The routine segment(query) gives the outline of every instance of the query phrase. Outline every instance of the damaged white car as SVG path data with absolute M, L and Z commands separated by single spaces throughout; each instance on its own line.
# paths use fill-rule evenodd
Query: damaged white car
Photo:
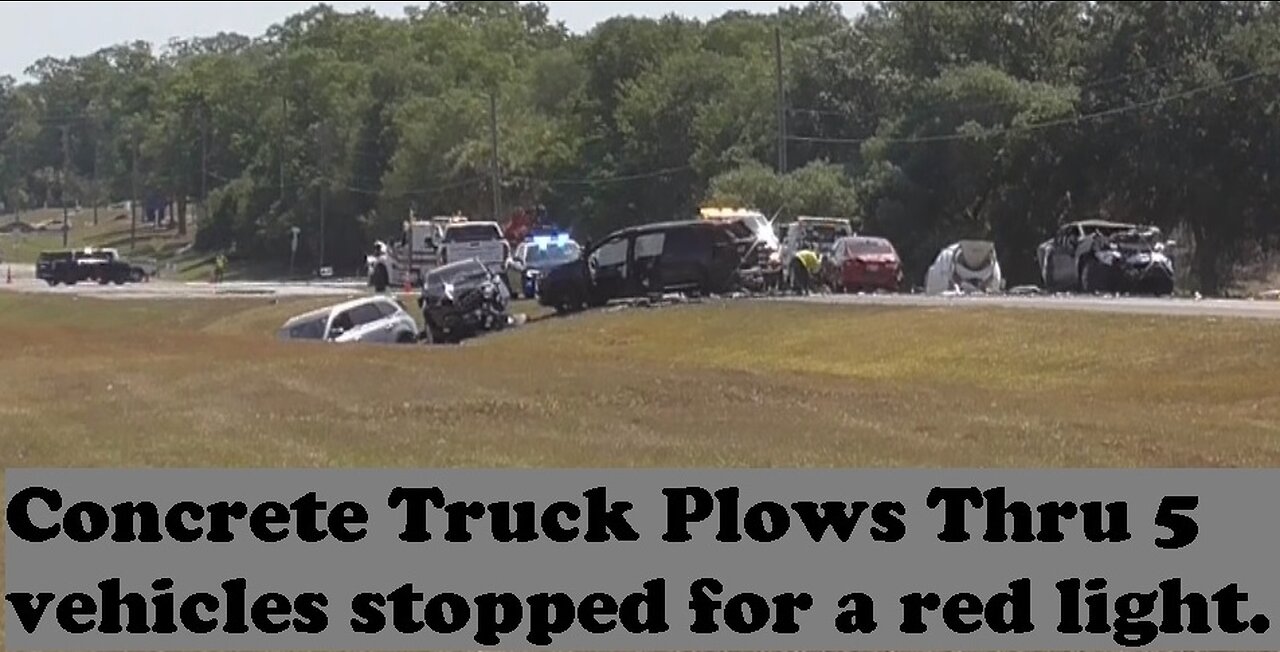
M 310 312 L 290 319 L 278 330 L 278 338 L 282 340 L 311 340 L 341 343 L 369 343 L 406 344 L 419 342 L 419 330 L 415 320 L 398 300 L 383 296 L 375 296 L 350 301 Z
M 994 243 L 980 240 L 963 240 L 942 249 L 927 273 L 925 287 L 926 294 L 933 295 L 949 294 L 990 293 L 1003 291 L 1004 283 Z

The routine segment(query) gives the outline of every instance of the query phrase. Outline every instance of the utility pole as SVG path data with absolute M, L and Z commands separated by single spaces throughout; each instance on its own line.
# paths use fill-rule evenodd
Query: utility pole
M 22 186 L 26 187 L 26 173 L 22 163 L 22 147 L 20 142 L 15 153 L 15 157 L 17 165 L 17 169 L 20 175 L 19 178 Z M 15 214 L 14 223 L 21 221 L 22 199 L 23 190 L 20 187 L 15 194 Z
M 285 161 L 286 151 L 285 140 L 288 105 L 286 96 L 281 95 L 281 122 L 279 136 L 279 179 L 281 207 L 283 211 L 283 204 L 285 197 Z
M 207 213 L 207 185 L 208 173 L 207 169 L 208 151 L 208 105 L 202 102 L 201 107 L 201 197 L 198 220 L 203 222 Z
M 491 183 L 493 190 L 493 220 L 501 222 L 501 181 L 499 163 L 498 140 L 497 106 L 496 93 L 490 92 L 490 124 L 491 146 Z
M 91 187 L 93 195 L 93 223 L 96 227 L 99 223 L 99 210 L 100 196 L 98 182 L 98 155 L 99 151 L 98 134 L 95 133 L 93 144 L 93 150 L 92 173 Z
M 319 190 L 319 215 L 320 219 L 319 232 L 319 268 L 323 268 L 325 264 L 326 224 L 326 203 L 329 180 L 329 155 L 331 146 L 330 139 L 329 121 L 321 121 L 319 126 L 318 139 L 321 176 Z
M 70 158 L 69 145 L 69 125 L 60 125 L 63 156 L 62 170 L 60 188 L 60 196 L 63 209 L 62 232 L 62 245 L 64 249 L 68 246 L 69 234 L 69 211 L 66 199 L 66 188 L 68 176 Z
M 134 251 L 136 243 L 136 234 L 138 203 L 139 199 L 137 166 L 138 148 L 136 127 L 131 127 L 130 136 L 131 170 L 131 193 L 132 199 L 130 203 L 131 213 L 130 244 L 130 252 Z
M 780 26 L 775 26 L 775 56 L 776 88 L 778 131 L 778 174 L 787 174 L 787 148 L 785 96 L 785 90 L 783 74 L 782 39 Z

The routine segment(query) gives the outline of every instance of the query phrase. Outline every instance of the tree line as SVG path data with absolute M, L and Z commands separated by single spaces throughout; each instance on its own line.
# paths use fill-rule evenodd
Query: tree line
M 162 197 L 176 201 L 181 229 L 193 203 L 204 205 L 196 246 L 275 261 L 288 254 L 291 226 L 303 229 L 299 262 L 354 266 L 374 238 L 390 236 L 407 216 L 462 213 L 482 218 L 536 203 L 586 237 L 640 222 L 689 217 L 706 201 L 750 204 L 785 219 L 801 214 L 854 216 L 864 231 L 890 237 L 919 274 L 940 247 L 964 236 L 994 239 L 1013 281 L 1035 281 L 1034 247 L 1064 221 L 1097 217 L 1157 224 L 1190 249 L 1195 286 L 1212 293 L 1230 282 L 1239 265 L 1269 254 L 1280 230 L 1280 8 L 1274 2 L 987 2 L 880 2 L 847 17 L 837 3 L 817 2 L 768 15 L 734 11 L 713 19 L 615 17 L 584 34 L 571 33 L 538 2 L 434 2 L 389 19 L 371 11 L 343 14 L 323 4 L 289 18 L 257 37 L 228 34 L 156 44 L 129 42 L 82 57 L 40 59 L 27 71 L 28 83 L 0 76 L 0 201 L 12 208 Z

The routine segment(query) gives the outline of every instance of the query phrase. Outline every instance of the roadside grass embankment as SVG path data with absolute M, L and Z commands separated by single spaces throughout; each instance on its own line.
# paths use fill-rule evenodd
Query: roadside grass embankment
M 275 342 L 272 334 L 285 318 L 330 300 L 113 301 L 12 295 L 0 299 L 0 457 L 9 466 L 455 466 L 516 467 L 745 466 L 1080 467 L 1273 466 L 1280 462 L 1280 341 L 1274 324 L 1245 320 L 1179 319 L 998 310 L 864 308 L 731 302 L 648 310 L 635 309 L 550 319 L 458 347 L 377 347 Z

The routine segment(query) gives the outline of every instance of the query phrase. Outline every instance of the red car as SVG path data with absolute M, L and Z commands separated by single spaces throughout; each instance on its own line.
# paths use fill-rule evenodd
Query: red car
M 840 238 L 833 244 L 827 281 L 836 291 L 874 291 L 881 290 L 898 291 L 903 278 L 901 261 L 896 250 L 888 240 L 876 237 L 855 236 Z

